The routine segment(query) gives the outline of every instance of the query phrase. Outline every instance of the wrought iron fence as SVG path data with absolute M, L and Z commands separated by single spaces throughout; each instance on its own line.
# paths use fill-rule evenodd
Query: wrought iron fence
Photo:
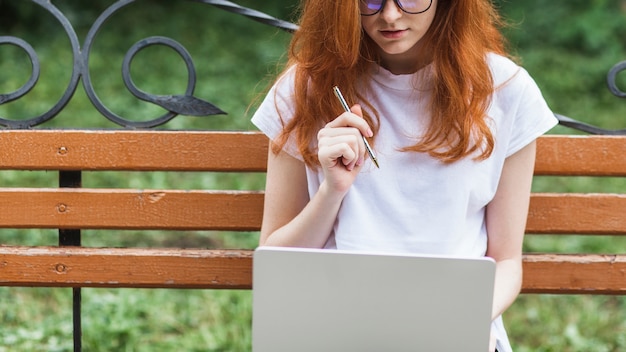
M 0 116 L 0 125 L 10 128 L 32 128 L 50 120 L 57 116 L 72 98 L 82 78 L 83 88 L 95 108 L 105 117 L 116 124 L 128 128 L 150 128 L 162 125 L 179 115 L 206 116 L 224 113 L 220 108 L 193 95 L 196 86 L 197 78 L 194 62 L 185 47 L 175 40 L 167 37 L 157 36 L 145 38 L 137 42 L 125 54 L 122 69 L 122 75 L 126 88 L 138 99 L 160 106 L 167 111 L 164 115 L 145 121 L 134 121 L 118 115 L 109 109 L 96 94 L 89 70 L 89 60 L 95 37 L 110 17 L 136 0 L 119 0 L 106 9 L 93 24 L 81 46 L 76 32 L 68 19 L 57 7 L 47 0 L 30 0 L 54 16 L 63 28 L 70 41 L 73 60 L 73 68 L 69 83 L 59 101 L 51 108 L 38 116 L 20 120 L 13 120 Z M 188 72 L 188 79 L 186 91 L 179 95 L 156 95 L 145 92 L 136 87 L 131 77 L 130 66 L 135 55 L 142 50 L 153 45 L 167 46 L 177 52 L 184 61 Z M 12 36 L 0 36 L 0 45 L 14 45 L 26 53 L 32 66 L 31 75 L 25 84 L 14 92 L 0 93 L 0 105 L 19 99 L 28 94 L 38 81 L 40 72 L 40 63 L 36 52 L 29 43 L 20 38 Z M 297 25 L 268 15 L 262 12 L 241 6 L 233 2 L 222 0 L 185 0 L 210 5 L 292 33 L 298 29 Z M 612 130 L 591 125 L 556 113 L 561 125 L 592 134 L 602 134 L 609 135 L 626 134 L 626 129 Z M 617 77 L 619 73 L 626 70 L 626 60 L 611 68 L 607 77 L 608 88 L 617 97 L 626 98 L 626 93 L 617 86 Z
M 69 20 L 57 7 L 47 0 L 32 0 L 32 2 L 40 6 L 52 15 L 60 24 L 69 38 L 73 57 L 73 67 L 70 80 L 60 100 L 46 112 L 28 119 L 16 120 L 0 117 L 0 125 L 11 128 L 31 128 L 55 118 L 72 98 L 82 78 L 83 87 L 92 104 L 104 117 L 121 126 L 128 128 L 149 128 L 162 125 L 179 115 L 204 116 L 224 113 L 221 109 L 211 103 L 198 98 L 193 95 L 197 80 L 195 65 L 187 49 L 177 41 L 168 37 L 156 36 L 145 38 L 137 42 L 126 52 L 122 67 L 122 77 L 127 89 L 138 99 L 160 106 L 167 111 L 164 115 L 147 121 L 134 121 L 120 116 L 112 111 L 104 104 L 95 91 L 89 69 L 89 59 L 96 36 L 107 21 L 116 13 L 128 5 L 138 0 L 120 0 L 108 7 L 96 20 L 89 31 L 81 47 L 75 30 Z M 171 48 L 184 60 L 188 73 L 187 91 L 179 95 L 156 95 L 145 92 L 136 87 L 131 77 L 130 66 L 135 55 L 142 50 L 153 45 L 161 45 Z M 37 54 L 31 45 L 23 39 L 12 36 L 0 36 L 0 45 L 12 45 L 22 49 L 28 56 L 32 67 L 31 75 L 25 84 L 17 90 L 7 93 L 0 92 L 0 105 L 22 98 L 29 93 L 39 80 L 40 64 Z M 187 1 L 211 5 L 227 11 L 242 15 L 262 23 L 276 27 L 292 33 L 298 28 L 295 24 L 275 18 L 259 11 L 243 7 L 231 2 L 222 0 L 185 0 Z

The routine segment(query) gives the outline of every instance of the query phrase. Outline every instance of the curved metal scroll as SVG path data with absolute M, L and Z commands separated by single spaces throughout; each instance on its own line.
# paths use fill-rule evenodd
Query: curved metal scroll
M 125 56 L 122 72 L 125 85 L 134 96 L 141 100 L 153 103 L 162 107 L 168 111 L 164 115 L 148 121 L 134 121 L 128 120 L 114 113 L 104 105 L 95 92 L 89 72 L 89 57 L 94 40 L 97 34 L 106 21 L 117 11 L 123 7 L 137 0 L 121 0 L 112 5 L 100 15 L 88 33 L 85 41 L 82 61 L 83 65 L 83 85 L 87 95 L 97 110 L 110 120 L 121 126 L 133 128 L 147 128 L 159 126 L 169 121 L 179 114 L 199 116 L 206 116 L 225 113 L 214 105 L 193 96 L 196 80 L 196 71 L 191 57 L 187 50 L 179 43 L 169 38 L 163 37 L 151 37 L 140 41 L 131 47 Z M 147 93 L 140 90 L 134 84 L 130 75 L 130 65 L 137 52 L 149 46 L 159 44 L 165 45 L 175 50 L 185 61 L 188 71 L 188 82 L 186 91 L 184 95 L 168 96 L 160 96 Z
M 115 2 L 99 16 L 90 29 L 81 50 L 76 33 L 68 19 L 48 0 L 31 0 L 54 16 L 63 27 L 70 40 L 73 57 L 73 71 L 65 92 L 61 98 L 51 109 L 40 116 L 23 120 L 12 120 L 0 116 L 0 125 L 11 128 L 31 128 L 54 118 L 67 104 L 75 92 L 82 75 L 85 92 L 96 109 L 106 118 L 119 125 L 129 128 L 149 128 L 161 125 L 179 115 L 206 116 L 226 113 L 212 104 L 193 96 L 197 79 L 196 70 L 190 54 L 181 44 L 167 37 L 150 37 L 139 41 L 128 50 L 124 59 L 122 71 L 123 80 L 129 91 L 138 99 L 158 105 L 167 111 L 164 115 L 145 121 L 134 121 L 126 119 L 114 113 L 106 107 L 95 92 L 89 70 L 89 57 L 96 36 L 102 27 L 112 15 L 122 8 L 137 0 L 120 0 Z M 131 78 L 130 66 L 135 55 L 145 48 L 154 45 L 163 45 L 176 51 L 184 61 L 188 72 L 187 90 L 181 95 L 170 95 L 164 96 L 151 94 L 138 89 Z M 13 92 L 0 94 L 0 105 L 19 99 L 31 91 L 38 81 L 40 72 L 40 64 L 36 53 L 32 46 L 22 39 L 11 36 L 0 36 L 0 45 L 12 45 L 20 48 L 27 53 L 32 66 L 31 76 L 25 85 Z M 263 23 L 277 27 L 287 31 L 296 31 L 297 25 L 277 19 L 261 12 L 249 9 L 227 1 L 197 0 L 188 0 L 212 5 L 225 10 L 243 15 Z
M 0 94 L 0 104 L 12 101 L 18 99 L 28 93 L 35 85 L 39 78 L 40 72 L 40 66 L 37 54 L 31 45 L 19 38 L 8 36 L 0 36 L 0 45 L 8 45 L 8 44 L 16 46 L 24 50 L 28 55 L 31 65 L 31 76 L 27 82 L 20 88 L 13 92 L 5 94 Z
M 618 73 L 623 72 L 621 71 L 626 71 L 626 61 L 622 61 L 611 68 L 607 76 L 607 83 L 610 91 L 616 96 L 622 98 L 626 98 L 626 92 L 619 89 L 616 82 Z
M 123 7 L 137 0 L 121 0 L 111 6 L 101 14 L 91 28 L 86 37 L 82 59 L 83 65 L 83 85 L 87 95 L 96 109 L 108 119 L 121 126 L 132 128 L 147 128 L 159 126 L 169 121 L 179 114 L 199 116 L 207 116 L 226 113 L 210 103 L 193 96 L 196 80 L 196 71 L 191 57 L 187 50 L 179 43 L 169 38 L 163 37 L 152 37 L 139 41 L 129 49 L 125 56 L 122 72 L 125 85 L 134 96 L 141 100 L 153 103 L 167 110 L 164 115 L 148 121 L 133 121 L 125 119 L 108 109 L 102 102 L 94 90 L 89 70 L 89 57 L 94 40 L 97 34 L 106 21 L 117 11 Z M 188 72 L 188 82 L 186 91 L 184 95 L 166 96 L 160 96 L 147 93 L 140 90 L 134 84 L 130 75 L 130 65 L 137 52 L 149 46 L 158 44 L 164 45 L 173 49 L 182 57 L 186 64 Z
M 196 81 L 196 70 L 190 55 L 186 49 L 179 43 L 169 38 L 165 37 L 155 36 L 140 41 L 133 45 L 126 55 L 123 63 L 122 72 L 124 82 L 131 93 L 139 99 L 159 105 L 169 111 L 179 114 L 198 116 L 202 116 L 218 114 L 224 114 L 224 112 L 212 104 L 197 98 L 193 97 L 193 93 Z M 135 55 L 141 50 L 149 46 L 158 44 L 164 45 L 173 49 L 182 57 L 186 64 L 188 72 L 188 86 L 185 95 L 170 95 L 166 96 L 152 95 L 144 92 L 137 88 L 133 82 L 130 73 L 130 68 L 131 62 Z
M 48 111 L 39 116 L 24 120 L 11 120 L 0 117 L 0 125 L 11 128 L 27 128 L 41 124 L 53 118 L 65 107 L 72 97 L 77 87 L 80 76 L 80 64 L 79 60 L 80 56 L 79 42 L 76 34 L 68 19 L 54 6 L 48 0 L 32 0 L 34 2 L 48 11 L 60 22 L 69 38 L 72 49 L 74 61 L 73 69 L 71 77 L 67 87 L 61 99 Z M 31 76 L 27 84 L 14 93 L 2 95 L 6 100 L 0 100 L 0 105 L 6 102 L 17 99 L 30 91 L 37 81 L 39 77 L 40 65 L 36 54 L 32 47 L 27 43 L 19 38 L 8 36 L 3 38 L 0 44 L 10 44 L 15 45 L 27 52 L 32 66 Z

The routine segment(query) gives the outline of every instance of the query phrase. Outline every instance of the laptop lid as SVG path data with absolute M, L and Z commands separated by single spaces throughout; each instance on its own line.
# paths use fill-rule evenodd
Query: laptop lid
M 253 352 L 300 352 L 399 351 L 488 351 L 495 272 L 495 262 L 489 258 L 456 258 L 418 255 L 353 252 L 336 250 L 260 247 L 254 252 L 253 267 Z

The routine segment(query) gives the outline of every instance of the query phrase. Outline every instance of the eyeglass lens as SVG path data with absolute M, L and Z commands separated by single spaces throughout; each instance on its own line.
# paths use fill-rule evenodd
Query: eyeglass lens
M 397 6 L 406 13 L 415 14 L 421 13 L 426 11 L 430 8 L 432 0 L 394 0 Z M 361 14 L 366 16 L 373 15 L 381 11 L 385 4 L 387 0 L 361 0 Z

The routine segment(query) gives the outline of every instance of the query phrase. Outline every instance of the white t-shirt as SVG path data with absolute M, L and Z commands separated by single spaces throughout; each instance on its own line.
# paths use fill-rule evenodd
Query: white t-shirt
M 330 238 L 326 247 L 344 249 L 437 254 L 479 257 L 485 256 L 487 245 L 487 233 L 485 223 L 485 207 L 494 198 L 505 159 L 533 141 L 558 123 L 536 84 L 526 71 L 505 57 L 493 54 L 488 57 L 496 90 L 487 113 L 495 141 L 495 147 L 489 159 L 476 161 L 470 157 L 451 164 L 445 164 L 423 153 L 403 152 L 398 150 L 416 143 L 429 119 L 427 106 L 429 95 L 429 89 L 418 89 L 420 76 L 428 75 L 429 66 L 416 74 L 395 75 L 382 68 L 377 69 L 369 86 L 360 90 L 379 113 L 381 123 L 374 150 L 380 165 L 378 170 L 368 157 L 364 166 L 343 201 Z M 272 140 L 281 132 L 283 124 L 281 117 L 287 121 L 293 117 L 293 68 L 273 87 L 253 117 L 252 122 Z M 311 197 L 316 193 L 323 179 L 322 169 L 307 168 L 308 188 Z M 500 352 L 509 351 L 508 341 L 499 318 L 494 327 L 498 335 Z M 284 149 L 288 154 L 303 160 L 292 138 Z

